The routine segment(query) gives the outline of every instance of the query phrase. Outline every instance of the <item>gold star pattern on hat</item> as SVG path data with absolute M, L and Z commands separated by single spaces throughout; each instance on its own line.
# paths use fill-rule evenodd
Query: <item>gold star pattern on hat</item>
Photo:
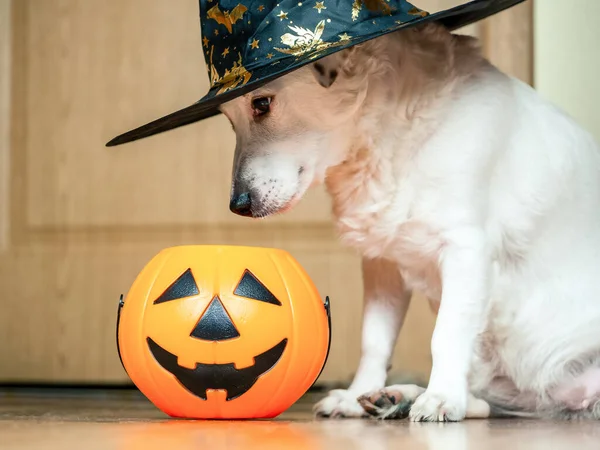
M 228 55 L 229 53 L 229 47 L 227 47 L 222 53 L 222 57 L 224 57 Z
M 298 26 L 288 26 L 294 33 L 287 33 L 281 36 L 281 42 L 289 48 L 283 48 L 275 47 L 273 48 L 279 52 L 296 56 L 297 56 L 327 48 L 330 44 L 323 42 L 321 38 L 325 28 L 325 21 L 321 20 L 317 25 L 314 31 Z
M 204 47 L 208 47 L 209 41 L 207 37 L 205 35 L 203 38 L 203 43 Z
M 259 47 L 259 40 L 255 39 L 254 39 L 251 44 L 251 49 L 258 49 Z
M 266 56 L 267 59 L 271 59 L 274 55 L 272 53 L 268 53 Z
M 342 33 L 344 34 L 339 35 L 340 41 L 346 41 L 350 40 L 350 36 L 346 33 Z
M 210 58 L 209 62 L 210 70 L 210 83 L 212 87 L 219 87 L 218 93 L 222 93 L 235 88 L 237 86 L 246 84 L 251 78 L 252 74 L 246 70 L 242 63 L 241 53 L 238 53 L 238 61 L 233 63 L 232 67 L 230 69 L 226 69 L 221 77 L 213 63 L 213 55 L 214 47 L 212 47 L 210 53 Z
M 261 12 L 265 9 L 264 5 L 261 5 L 257 8 L 259 12 Z
M 425 17 L 430 14 L 429 13 L 420 9 L 416 7 L 412 7 L 408 12 L 408 14 L 409 14 L 422 17 Z
M 324 1 L 319 1 L 321 2 L 316 2 L 315 6 L 314 7 L 318 12 L 320 14 L 322 10 L 327 9 L 324 5 Z
M 280 13 L 276 16 L 281 20 L 288 19 L 288 13 L 286 13 L 282 11 L 280 11 Z
M 356 21 L 360 12 L 362 8 L 362 5 L 361 0 L 355 0 L 353 3 L 352 7 L 352 11 L 351 15 L 352 21 Z

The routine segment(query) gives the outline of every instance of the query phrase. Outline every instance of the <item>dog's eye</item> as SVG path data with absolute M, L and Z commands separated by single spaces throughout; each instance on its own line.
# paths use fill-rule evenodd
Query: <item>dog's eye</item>
M 262 116 L 266 114 L 270 111 L 271 99 L 270 97 L 258 97 L 252 100 L 252 104 L 253 112 L 255 116 Z

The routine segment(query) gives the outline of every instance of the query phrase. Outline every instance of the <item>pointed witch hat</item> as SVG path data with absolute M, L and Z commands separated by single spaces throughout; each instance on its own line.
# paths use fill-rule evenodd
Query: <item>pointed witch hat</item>
M 520 0 L 473 0 L 465 4 L 432 14 L 422 10 L 403 0 L 199 0 L 202 44 L 210 80 L 210 89 L 202 99 L 191 105 L 112 139 L 106 146 L 114 146 L 133 141 L 196 122 L 218 114 L 220 105 L 245 94 L 271 81 L 318 59 L 349 47 L 389 33 L 431 21 L 437 21 L 452 31 L 488 17 L 524 1 Z

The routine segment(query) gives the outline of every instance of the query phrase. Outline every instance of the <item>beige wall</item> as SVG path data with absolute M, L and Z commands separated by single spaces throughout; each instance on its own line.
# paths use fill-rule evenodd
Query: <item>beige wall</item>
M 536 0 L 534 4 L 534 41 L 535 55 L 534 84 L 539 93 L 565 110 L 594 135 L 600 143 L 600 26 L 598 22 L 600 15 L 600 0 Z

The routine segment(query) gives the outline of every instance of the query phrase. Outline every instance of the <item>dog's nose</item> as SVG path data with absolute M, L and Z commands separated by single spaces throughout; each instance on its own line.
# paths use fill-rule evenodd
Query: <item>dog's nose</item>
M 249 192 L 245 192 L 233 196 L 230 202 L 230 210 L 234 213 L 243 216 L 247 217 L 251 216 L 251 197 Z

